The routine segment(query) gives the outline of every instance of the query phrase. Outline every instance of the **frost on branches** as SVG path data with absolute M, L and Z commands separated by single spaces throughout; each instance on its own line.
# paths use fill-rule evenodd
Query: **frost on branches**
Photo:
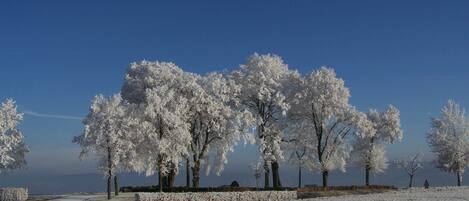
M 270 170 L 269 165 L 273 166 L 272 167 L 273 187 L 277 187 L 281 186 L 279 172 L 279 162 L 283 160 L 283 152 L 281 146 L 283 135 L 283 128 L 282 121 L 285 117 L 286 113 L 290 106 L 288 100 L 292 90 L 291 84 L 299 79 L 299 74 L 295 71 L 289 70 L 288 67 L 279 56 L 269 54 L 265 55 L 254 54 L 248 58 L 247 62 L 238 69 L 232 72 L 231 76 L 241 87 L 241 102 L 246 109 L 250 111 L 256 120 L 257 143 L 264 163 L 265 181 L 265 187 L 269 187 L 269 174 Z
M 400 114 L 397 108 L 391 105 L 383 112 L 379 112 L 373 109 L 370 110 L 366 115 L 368 119 L 372 123 L 373 129 L 368 130 L 371 132 L 355 137 L 353 151 L 355 158 L 357 164 L 365 168 L 365 185 L 369 185 L 370 172 L 380 173 L 385 171 L 388 166 L 388 160 L 385 155 L 385 144 L 390 144 L 402 140 L 403 134 L 400 123 Z
M 233 82 L 225 78 L 222 74 L 216 73 L 211 73 L 203 77 L 194 75 L 196 83 L 190 85 L 197 88 L 191 90 L 201 92 L 196 94 L 191 94 L 189 102 L 190 108 L 189 114 L 190 128 L 192 138 L 190 147 L 193 177 L 193 186 L 197 188 L 199 185 L 199 172 L 202 165 L 206 167 L 206 175 L 210 172 L 211 166 L 214 166 L 216 174 L 219 175 L 227 162 L 227 154 L 233 151 L 234 146 L 241 140 L 245 143 L 252 141 L 248 131 L 254 121 L 250 113 L 241 110 L 238 98 L 240 91 L 240 87 Z
M 410 155 L 406 158 L 401 159 L 396 161 L 397 166 L 402 169 L 406 171 L 406 172 L 409 176 L 410 180 L 409 181 L 409 187 L 410 189 L 413 185 L 413 179 L 417 171 L 423 168 L 422 162 L 423 158 L 423 154 L 419 153 L 415 153 L 411 155 Z
M 460 186 L 462 182 L 462 178 L 465 168 L 469 163 L 469 121 L 465 115 L 465 111 L 457 104 L 453 101 L 449 100 L 446 106 L 441 111 L 442 113 L 440 117 L 431 118 L 431 131 L 427 134 L 428 142 L 432 151 L 436 154 L 437 158 L 436 161 L 437 167 L 447 172 L 456 173 L 458 186 Z
M 337 78 L 333 69 L 323 67 L 321 69 L 314 71 L 303 79 L 300 89 L 296 96 L 289 113 L 290 118 L 294 120 L 289 125 L 290 134 L 297 135 L 302 132 L 307 133 L 297 139 L 304 141 L 303 146 L 307 147 L 307 162 L 311 170 L 319 170 L 322 174 L 324 188 L 328 185 L 328 175 L 330 171 L 337 169 L 345 171 L 345 166 L 351 150 L 350 139 L 354 135 L 361 135 L 372 132 L 373 128 L 371 122 L 367 120 L 366 115 L 357 111 L 354 107 L 349 104 L 349 90 L 345 87 L 342 79 Z
M 144 172 L 148 176 L 153 175 L 158 171 L 160 192 L 163 186 L 172 186 L 174 178 L 178 171 L 179 164 L 188 154 L 188 144 L 190 140 L 189 126 L 187 122 L 186 114 L 188 110 L 188 101 L 183 93 L 186 89 L 184 73 L 179 67 L 172 63 L 164 62 L 153 62 L 143 61 L 131 65 L 127 72 L 122 90 L 122 95 L 132 109 L 130 114 L 139 124 L 132 133 L 132 142 L 136 148 L 136 157 L 130 160 L 134 161 L 128 166 L 135 171 L 140 172 Z
M 21 131 L 17 129 L 18 124 L 22 121 L 23 115 L 17 112 L 17 108 L 13 100 L 10 99 L 4 102 L 3 102 L 0 108 L 0 172 L 17 169 L 24 167 L 26 164 L 25 156 L 29 151 L 28 147 L 24 144 L 24 137 Z
M 122 92 L 124 98 L 141 111 L 135 113 L 140 115 L 139 119 L 140 123 L 139 130 L 135 135 L 143 135 L 135 139 L 141 139 L 138 153 L 140 159 L 134 169 L 138 171 L 145 170 L 149 176 L 157 170 L 163 175 L 169 174 L 170 179 L 169 184 L 173 182 L 180 163 L 184 159 L 189 159 L 192 170 L 194 187 L 199 187 L 200 170 L 203 165 L 208 173 L 212 164 L 219 175 L 227 161 L 227 154 L 240 139 L 250 139 L 245 133 L 250 123 L 249 113 L 239 111 L 239 103 L 236 98 L 240 91 L 238 86 L 232 81 L 226 80 L 222 74 L 212 73 L 205 76 L 185 72 L 174 64 L 165 62 L 150 62 L 144 61 L 140 63 L 134 63 L 128 70 Z
M 74 138 L 72 142 L 79 144 L 82 149 L 80 156 L 82 158 L 91 152 L 95 153 L 98 159 L 98 169 L 102 171 L 107 178 L 108 192 L 108 197 L 110 200 L 111 192 L 111 180 L 114 175 L 115 182 L 116 195 L 118 191 L 117 180 L 116 173 L 122 168 L 121 164 L 128 159 L 129 150 L 133 150 L 133 144 L 128 141 L 128 134 L 131 129 L 131 125 L 126 112 L 126 108 L 122 103 L 122 99 L 120 95 L 115 95 L 109 98 L 107 98 L 101 95 L 97 95 L 92 102 L 91 108 L 89 113 L 83 121 L 85 128 L 83 134 Z

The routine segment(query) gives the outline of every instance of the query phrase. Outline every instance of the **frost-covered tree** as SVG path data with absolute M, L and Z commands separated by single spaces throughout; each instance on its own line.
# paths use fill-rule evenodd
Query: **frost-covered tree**
M 275 187 L 281 186 L 279 171 L 279 162 L 283 160 L 283 151 L 281 147 L 283 135 L 283 126 L 286 113 L 289 108 L 289 104 L 288 100 L 292 94 L 291 84 L 298 80 L 300 76 L 296 71 L 289 70 L 288 66 L 283 61 L 279 56 L 269 54 L 265 55 L 254 54 L 250 56 L 245 64 L 241 65 L 239 69 L 232 72 L 231 76 L 241 87 L 241 102 L 252 114 L 256 120 L 256 124 L 257 142 L 264 166 L 265 182 L 265 188 L 269 187 L 270 164 L 272 169 L 273 185 Z
M 142 109 L 140 131 L 135 135 L 142 135 L 138 153 L 141 163 L 135 170 L 144 170 L 150 175 L 158 168 L 162 175 L 178 170 L 179 162 L 188 158 L 192 169 L 193 187 L 199 187 L 200 171 L 202 166 L 206 167 L 207 174 L 213 164 L 218 175 L 223 169 L 224 165 L 227 161 L 227 154 L 240 139 L 248 138 L 243 129 L 249 127 L 249 113 L 238 110 L 237 95 L 240 91 L 238 86 L 232 81 L 225 79 L 221 74 L 213 73 L 206 76 L 200 76 L 196 74 L 185 72 L 174 64 L 165 62 L 150 62 L 145 61 L 138 63 L 134 63 L 128 70 L 122 91 L 123 97 L 132 104 L 138 105 Z
M 296 96 L 289 113 L 290 118 L 297 120 L 295 124 L 289 124 L 294 129 L 307 132 L 300 140 L 304 141 L 304 144 L 309 145 L 307 153 L 307 161 L 308 165 L 311 170 L 319 170 L 322 174 L 323 186 L 328 187 L 328 176 L 330 171 L 338 169 L 344 171 L 351 150 L 350 139 L 355 135 L 362 135 L 366 133 L 372 132 L 373 128 L 370 121 L 367 120 L 366 115 L 356 110 L 349 102 L 349 98 L 350 94 L 348 88 L 346 88 L 342 79 L 336 77 L 336 74 L 333 69 L 322 67 L 321 69 L 314 71 L 303 79 L 300 89 Z M 292 133 L 298 133 L 293 131 Z
M 130 165 L 132 169 L 138 172 L 145 172 L 148 177 L 158 172 L 158 180 L 160 191 L 163 191 L 163 184 L 171 188 L 175 175 L 179 169 L 179 163 L 184 160 L 189 153 L 187 148 L 189 145 L 191 138 L 187 121 L 188 102 L 183 93 L 186 89 L 185 73 L 173 63 L 163 62 L 153 62 L 143 61 L 139 63 L 133 63 L 128 70 L 122 90 L 122 95 L 134 109 L 134 113 L 132 114 L 139 123 L 134 132 L 133 143 L 136 144 L 136 157 L 131 160 L 135 161 Z
M 92 102 L 89 114 L 86 117 L 83 121 L 84 127 L 85 125 L 84 131 L 81 135 L 74 137 L 73 142 L 78 144 L 81 146 L 82 150 L 80 154 L 81 159 L 91 152 L 96 154 L 98 159 L 98 169 L 103 172 L 107 179 L 107 185 L 108 199 L 111 199 L 111 181 L 114 176 L 116 196 L 118 191 L 117 180 L 116 174 L 122 169 L 121 163 L 127 158 L 129 158 L 128 151 L 133 149 L 133 144 L 128 141 L 128 134 L 132 127 L 128 118 L 125 105 L 123 105 L 121 96 L 117 95 L 107 98 L 102 95 L 97 95 Z
M 298 165 L 298 188 L 301 188 L 302 184 L 302 168 L 305 167 L 308 159 L 308 151 L 314 149 L 314 145 L 303 139 L 307 139 L 310 131 L 308 126 L 301 124 L 304 123 L 309 123 L 306 121 L 301 121 L 302 123 L 298 123 L 294 116 L 291 120 L 288 130 L 288 135 L 287 139 L 286 148 L 290 156 L 289 159 L 291 162 Z
M 24 137 L 21 131 L 17 127 L 23 119 L 23 114 L 18 112 L 15 103 L 11 98 L 3 102 L 0 108 L 0 172 L 22 168 L 26 165 L 25 155 L 30 151 L 24 142 Z
M 373 128 L 370 133 L 363 133 L 365 135 L 357 136 L 354 142 L 353 150 L 357 164 L 365 168 L 365 185 L 369 186 L 370 172 L 378 173 L 383 172 L 388 168 L 388 160 L 385 154 L 385 144 L 391 144 L 403 139 L 403 134 L 400 123 L 400 114 L 397 108 L 391 105 L 383 112 L 379 112 L 376 110 L 372 109 L 366 114 L 369 121 L 371 121 Z
M 420 153 L 418 152 L 411 155 L 410 155 L 406 158 L 401 159 L 396 161 L 397 166 L 402 169 L 406 171 L 406 172 L 409 176 L 409 187 L 410 189 L 413 185 L 413 179 L 417 171 L 423 168 L 422 161 L 423 155 Z
M 427 137 L 429 145 L 437 157 L 436 164 L 439 169 L 452 173 L 456 173 L 458 186 L 460 186 L 462 182 L 464 170 L 469 163 L 469 122 L 465 114 L 465 110 L 452 100 L 449 100 L 446 106 L 441 111 L 442 113 L 440 117 L 431 118 L 431 130 L 428 132 Z
M 251 165 L 251 169 L 253 170 L 253 175 L 255 179 L 256 187 L 257 188 L 259 188 L 259 179 L 261 178 L 262 174 L 263 171 L 260 163 L 256 163 Z
M 212 166 L 213 166 L 217 175 L 219 175 L 227 162 L 227 154 L 232 151 L 235 145 L 240 141 L 244 141 L 244 143 L 251 142 L 251 137 L 246 129 L 250 128 L 254 121 L 249 112 L 245 112 L 240 109 L 240 105 L 237 98 L 240 93 L 240 87 L 233 82 L 225 78 L 222 74 L 216 73 L 211 73 L 205 76 L 191 75 L 195 82 L 188 86 L 191 90 L 191 94 L 186 94 L 190 107 L 188 114 L 192 139 L 190 144 L 190 148 L 192 167 L 193 187 L 199 188 L 200 172 L 200 167 L 205 166 L 208 175 Z M 191 80 L 191 78 L 187 78 L 184 80 Z

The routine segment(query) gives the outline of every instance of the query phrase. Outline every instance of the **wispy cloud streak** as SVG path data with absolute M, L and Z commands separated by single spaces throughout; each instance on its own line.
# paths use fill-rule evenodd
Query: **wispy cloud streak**
M 83 120 L 83 117 L 72 116 L 56 114 L 44 114 L 31 111 L 22 111 L 25 115 L 34 116 L 34 117 L 47 118 L 63 119 L 66 120 L 79 120 L 79 121 Z

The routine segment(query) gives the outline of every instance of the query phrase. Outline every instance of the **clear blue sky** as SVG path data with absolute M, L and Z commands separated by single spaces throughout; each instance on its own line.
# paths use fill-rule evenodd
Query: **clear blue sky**
M 15 99 L 21 110 L 28 113 L 21 127 L 32 150 L 28 158 L 30 165 L 28 171 L 32 174 L 46 173 L 73 174 L 94 172 L 92 161 L 78 162 L 78 147 L 71 143 L 72 136 L 79 134 L 83 128 L 80 121 L 73 118 L 86 116 L 91 98 L 98 93 L 109 95 L 120 90 L 126 68 L 130 62 L 141 60 L 154 60 L 173 61 L 185 70 L 198 73 L 235 68 L 254 52 L 279 54 L 292 67 L 304 73 L 323 65 L 334 67 L 351 91 L 353 104 L 363 111 L 371 107 L 381 109 L 390 103 L 400 108 L 405 136 L 403 143 L 389 147 L 390 158 L 409 152 L 420 150 L 428 151 L 424 135 L 428 129 L 430 116 L 439 114 L 439 110 L 450 97 L 469 108 L 469 93 L 467 89 L 469 74 L 469 1 L 315 1 L 297 0 L 275 1 L 88 1 L 30 1 L 12 0 L 0 2 L 0 101 L 10 97 Z M 233 155 L 241 158 L 247 153 L 240 152 Z M 44 160 L 53 158 L 54 162 Z

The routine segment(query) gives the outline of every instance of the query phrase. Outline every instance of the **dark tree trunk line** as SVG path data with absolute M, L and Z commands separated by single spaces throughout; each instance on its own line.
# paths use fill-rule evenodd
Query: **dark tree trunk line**
M 462 179 L 463 181 L 462 175 L 460 171 L 458 171 L 457 174 L 457 185 L 460 186 L 462 185 Z
M 326 188 L 328 187 L 328 181 L 329 171 L 325 170 L 323 170 L 322 173 L 323 187 Z
M 118 178 L 116 174 L 114 177 L 114 184 L 115 192 L 115 196 L 118 196 L 119 195 L 119 191 Z
M 301 188 L 302 184 L 302 168 L 300 164 L 298 167 L 299 168 L 298 175 L 298 188 Z
M 279 166 L 278 161 L 277 163 L 276 161 L 271 163 L 272 171 L 272 178 L 273 186 L 274 188 L 278 188 L 281 187 L 281 184 L 279 172 Z
M 264 188 L 267 189 L 270 187 L 269 177 L 270 175 L 270 171 L 269 164 L 266 162 L 264 162 Z
M 186 187 L 189 188 L 190 188 L 190 168 L 189 159 L 186 159 Z
M 194 167 L 192 169 L 193 184 L 193 188 L 197 188 L 196 189 L 200 187 L 199 185 L 200 179 L 200 160 L 199 162 L 198 160 L 194 162 Z
M 409 187 L 410 189 L 413 185 L 413 179 L 414 175 L 412 174 L 410 174 L 409 176 L 410 178 L 409 183 Z
M 111 148 L 110 146 L 107 147 L 108 163 L 108 170 L 107 187 L 107 199 L 110 200 L 111 198 L 111 188 L 112 172 L 112 167 L 111 152 Z M 107 141 L 109 146 L 109 140 L 109 138 Z
M 367 164 L 365 168 L 365 185 L 368 186 L 370 185 L 370 174 L 371 168 L 369 164 Z

